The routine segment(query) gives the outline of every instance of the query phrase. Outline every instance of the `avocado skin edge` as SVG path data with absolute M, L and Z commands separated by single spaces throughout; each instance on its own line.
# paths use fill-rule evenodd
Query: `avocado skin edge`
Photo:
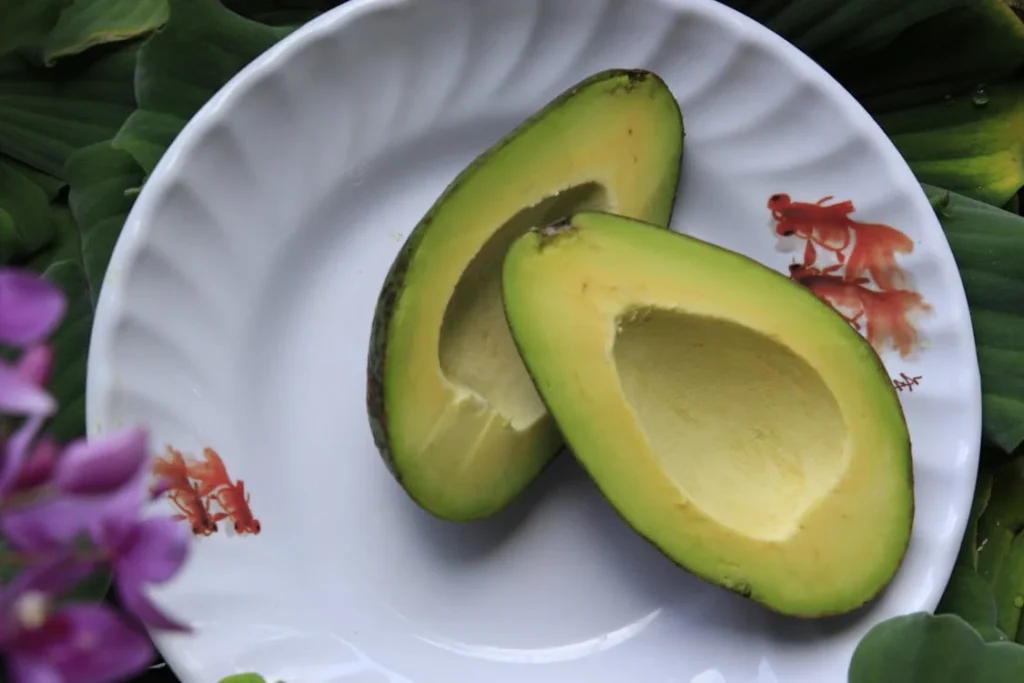
M 405 278 L 424 236 L 432 221 L 432 213 L 447 200 L 476 169 L 488 161 L 499 151 L 544 117 L 550 111 L 555 109 L 581 89 L 597 82 L 625 77 L 626 82 L 613 89 L 612 93 L 622 89 L 629 90 L 648 79 L 662 80 L 655 73 L 641 69 L 609 69 L 590 76 L 568 89 L 521 123 L 491 147 L 483 152 L 455 177 L 412 230 L 386 274 L 375 309 L 371 330 L 367 368 L 366 402 L 369 422 L 375 445 L 388 470 L 398 482 L 402 483 L 402 475 L 395 462 L 391 449 L 384 389 L 387 358 L 386 352 L 392 318 L 399 299 L 405 287 Z
M 672 557 L 651 538 L 633 525 L 621 509 L 607 495 L 584 461 L 576 455 L 574 447 L 555 413 L 549 410 L 552 419 L 563 436 L 566 448 L 601 493 L 603 498 L 633 532 L 654 548 L 664 557 L 682 570 L 712 585 L 736 594 L 757 604 L 769 611 L 787 617 L 809 620 L 848 615 L 864 607 L 885 592 L 897 575 L 905 560 L 910 544 L 906 544 L 895 565 L 895 570 L 890 578 L 857 604 L 844 609 L 791 612 L 780 609 L 761 600 L 756 582 L 747 579 L 735 580 L 727 584 L 717 577 L 691 569 Z M 576 214 L 559 220 L 548 226 L 531 228 L 522 236 L 536 235 L 536 250 L 541 251 L 555 241 L 587 228 L 578 224 Z M 913 494 L 914 486 L 912 444 L 908 437 L 906 444 L 907 479 L 911 490 L 910 526 L 908 536 L 912 535 L 916 509 L 916 498 Z M 871 356 L 878 372 L 889 382 L 888 372 L 877 353 L 872 349 Z M 745 255 L 734 252 L 739 257 L 780 277 L 784 275 Z M 523 357 L 521 348 L 508 315 L 507 307 L 503 306 L 506 322 L 513 332 L 511 336 L 519 354 Z M 536 377 L 524 358 L 524 366 L 542 399 L 546 401 Z M 833 309 L 805 288 L 800 289 L 834 314 Z M 906 427 L 906 417 L 901 406 L 900 417 Z M 897 401 L 896 391 L 889 381 L 890 391 Z M 608 212 L 586 210 L 585 214 L 599 214 Z M 722 248 L 708 242 L 714 248 Z

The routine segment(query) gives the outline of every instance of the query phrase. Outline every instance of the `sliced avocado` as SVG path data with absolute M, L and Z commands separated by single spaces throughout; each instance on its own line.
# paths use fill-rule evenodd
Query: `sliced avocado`
M 562 447 L 562 439 L 526 373 L 505 322 L 501 301 L 501 263 L 509 244 L 528 229 L 587 208 L 607 210 L 667 227 L 671 217 L 681 163 L 683 132 L 681 113 L 672 93 L 656 74 L 633 69 L 602 72 L 572 87 L 476 159 L 458 175 L 415 227 L 392 265 L 381 290 L 373 322 L 368 371 L 367 404 L 374 441 L 388 467 L 414 501 L 438 517 L 458 521 L 484 518 L 501 510 L 531 483 Z
M 513 337 L 535 384 L 575 456 L 626 521 L 676 563 L 704 579 L 748 597 L 780 613 L 807 617 L 847 612 L 868 601 L 894 577 L 908 546 L 914 513 L 910 439 L 898 396 L 881 362 L 868 343 L 828 306 L 786 277 L 746 257 L 690 237 L 608 214 L 588 211 L 544 229 L 530 231 L 512 244 L 503 266 L 503 300 Z

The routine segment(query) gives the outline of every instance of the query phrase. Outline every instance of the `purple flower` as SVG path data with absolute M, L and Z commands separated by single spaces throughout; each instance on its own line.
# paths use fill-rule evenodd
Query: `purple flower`
M 52 367 L 52 350 L 47 346 L 39 346 L 24 354 L 15 365 L 9 365 L 0 359 L 0 412 L 18 415 L 50 415 L 56 410 L 56 403 L 44 387 Z
M 140 429 L 127 429 L 90 441 L 82 440 L 76 441 L 66 448 L 55 468 L 55 481 L 62 492 L 73 494 L 99 494 L 117 491 L 134 479 L 148 459 L 147 442 L 147 433 Z
M 35 439 L 44 419 L 40 414 L 28 418 L 16 432 L 4 442 L 0 444 L 0 455 L 2 459 L 0 463 L 0 500 L 14 488 L 25 467 L 25 463 L 30 457 Z
M 22 434 L 31 425 L 27 424 L 7 444 L 3 473 L 0 477 L 0 493 L 30 483 L 37 487 L 49 487 L 49 494 L 37 502 L 5 511 L 0 524 L 8 541 L 17 548 L 41 550 L 68 543 L 84 533 L 94 537 L 110 517 L 117 516 L 134 519 L 138 516 L 145 496 L 147 451 L 146 432 L 136 429 L 124 430 L 89 441 L 83 439 L 73 442 L 59 457 L 54 457 L 45 440 L 39 442 L 29 457 L 29 441 L 33 434 Z
M 19 683 L 105 683 L 124 679 L 143 669 L 153 656 L 152 643 L 139 626 L 178 630 L 190 630 L 163 613 L 146 595 L 147 586 L 169 581 L 186 562 L 190 541 L 186 529 L 169 518 L 140 518 L 147 498 L 148 462 L 147 436 L 145 430 L 126 430 L 99 439 L 75 441 L 64 449 L 40 431 L 44 421 L 58 406 L 45 389 L 53 366 L 53 351 L 44 341 L 58 326 L 67 305 L 60 289 L 28 270 L 0 268 L 0 345 L 14 346 L 23 353 L 14 365 L 0 360 L 0 413 L 24 418 L 13 435 L 0 434 L 0 529 L 3 533 L 5 563 L 21 567 L 11 582 L 0 586 L 0 647 L 11 679 Z M 100 570 L 112 570 L 124 614 L 100 603 L 65 603 L 69 592 L 88 576 Z
M 60 289 L 30 270 L 3 267 L 0 271 L 0 343 L 20 347 L 31 346 L 46 337 L 54 331 L 64 314 L 66 306 L 65 298 Z
M 4 648 L 9 676 L 19 683 L 47 683 L 69 681 L 103 683 L 124 678 L 142 669 L 152 658 L 152 646 L 144 635 L 127 624 L 106 607 L 98 605 L 78 604 L 55 610 L 55 601 L 96 569 L 97 563 L 76 561 L 71 550 L 56 551 L 43 561 L 26 567 L 0 594 L 0 646 Z
M 150 627 L 173 630 L 189 630 L 186 626 L 163 614 L 144 593 L 148 585 L 162 583 L 173 577 L 187 560 L 190 539 L 186 529 L 169 517 L 139 519 L 143 505 L 149 497 L 146 440 L 144 431 L 128 430 L 89 442 L 77 442 L 68 448 L 52 468 L 52 484 L 57 494 L 36 504 L 7 511 L 0 522 L 7 540 L 13 547 L 23 551 L 46 552 L 65 546 L 86 535 L 113 570 L 116 590 L 124 609 Z
M 167 630 L 188 631 L 189 627 L 167 616 L 145 595 L 147 584 L 159 584 L 170 580 L 183 566 L 188 556 L 189 540 L 185 527 L 168 517 L 154 517 L 147 520 L 125 524 L 112 524 L 104 529 L 101 546 L 108 548 L 111 552 L 116 592 L 123 608 L 149 627 Z
M 72 604 L 53 614 L 46 614 L 46 597 L 40 593 L 23 593 L 15 603 L 16 624 L 6 644 L 7 671 L 16 683 L 104 683 L 123 680 L 144 668 L 151 660 L 154 653 L 149 639 L 137 629 L 130 626 L 108 607 L 98 604 Z

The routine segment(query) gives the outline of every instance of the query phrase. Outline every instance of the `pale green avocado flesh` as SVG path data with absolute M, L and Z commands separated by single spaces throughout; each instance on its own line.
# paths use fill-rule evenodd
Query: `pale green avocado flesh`
M 514 340 L 542 398 L 572 451 L 613 505 L 636 531 L 689 571 L 785 614 L 810 617 L 848 612 L 870 600 L 892 580 L 908 547 L 914 512 L 910 437 L 895 390 L 875 351 L 845 320 L 803 287 L 755 261 L 696 239 L 606 213 L 588 212 L 521 236 L 510 248 L 503 266 L 503 301 Z
M 501 268 L 508 246 L 525 232 L 581 210 L 607 210 L 664 227 L 669 224 L 679 178 L 683 137 L 682 116 L 674 96 L 656 75 L 643 71 L 612 70 L 595 75 L 571 88 L 475 160 L 451 184 L 415 228 L 395 260 L 383 286 L 374 318 L 368 370 L 367 403 L 375 442 L 395 478 L 421 507 L 441 518 L 462 521 L 488 517 L 508 506 L 540 473 L 562 447 L 562 439 L 520 359 L 505 320 L 501 298 Z

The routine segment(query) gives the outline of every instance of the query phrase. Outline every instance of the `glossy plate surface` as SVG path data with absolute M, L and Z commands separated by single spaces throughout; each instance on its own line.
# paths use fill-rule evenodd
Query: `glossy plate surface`
M 979 376 L 963 287 L 940 227 L 909 169 L 867 114 L 826 74 L 776 35 L 711 0 L 354 0 L 296 32 L 253 63 L 198 114 L 150 177 L 124 229 L 102 290 L 89 363 L 88 414 L 92 434 L 137 422 L 152 428 L 154 449 L 170 444 L 190 456 L 215 448 L 233 479 L 243 479 L 260 534 L 219 532 L 198 539 L 187 570 L 155 595 L 162 605 L 196 626 L 195 635 L 156 638 L 164 654 L 184 683 L 209 682 L 236 671 L 257 670 L 273 682 L 564 683 L 841 683 L 860 635 L 882 618 L 935 606 L 951 570 L 973 490 L 980 430 Z M 805 240 L 785 199 L 772 197 L 835 206 L 824 222 L 842 229 L 818 242 L 816 267 L 853 259 L 856 246 L 911 246 L 895 258 L 907 277 L 900 294 L 881 289 L 868 269 L 864 283 L 842 286 L 834 301 L 872 335 L 902 397 L 914 441 L 917 512 L 911 549 L 893 586 L 866 610 L 844 618 L 804 622 L 782 618 L 689 576 L 628 530 L 569 458 L 562 458 L 518 504 L 494 520 L 463 527 L 439 522 L 417 509 L 389 476 L 374 449 L 365 411 L 366 362 L 371 318 L 385 272 L 413 225 L 462 166 L 572 83 L 609 67 L 648 68 L 662 76 L 681 102 L 687 129 L 683 175 L 673 227 L 759 259 L 780 271 L 805 258 Z M 840 267 L 818 282 L 843 283 Z

